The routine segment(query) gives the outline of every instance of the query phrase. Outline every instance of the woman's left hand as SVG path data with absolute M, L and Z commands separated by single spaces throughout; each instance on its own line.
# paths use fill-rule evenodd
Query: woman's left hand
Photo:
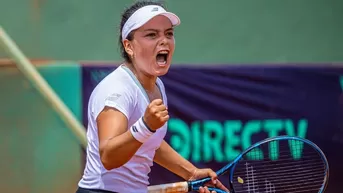
M 189 180 L 195 180 L 207 177 L 210 177 L 211 179 L 211 181 L 204 187 L 200 187 L 199 189 L 199 193 L 215 193 L 215 191 L 210 192 L 207 187 L 209 186 L 218 188 L 227 192 L 229 192 L 229 191 L 218 179 L 217 174 L 211 169 L 207 168 L 205 169 L 196 169 L 193 175 Z

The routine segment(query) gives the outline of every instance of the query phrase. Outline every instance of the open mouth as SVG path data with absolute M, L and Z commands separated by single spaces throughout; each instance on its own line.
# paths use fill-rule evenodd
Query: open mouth
M 159 51 L 156 57 L 157 64 L 160 65 L 165 65 L 167 62 L 169 51 L 165 50 L 161 50 L 163 51 Z

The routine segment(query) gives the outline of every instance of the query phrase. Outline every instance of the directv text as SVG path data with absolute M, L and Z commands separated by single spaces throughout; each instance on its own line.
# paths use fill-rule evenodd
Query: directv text
M 194 121 L 189 125 L 180 119 L 171 119 L 169 122 L 169 133 L 171 134 L 169 144 L 185 158 L 193 162 L 201 162 L 205 163 L 210 161 L 223 162 L 231 161 L 243 151 L 252 145 L 254 136 L 262 133 L 269 137 L 277 136 L 283 134 L 305 138 L 307 133 L 308 123 L 306 119 L 295 121 L 288 119 L 253 120 L 244 123 L 238 120 L 229 120 L 222 122 L 212 120 L 198 121 Z M 278 152 L 269 152 L 270 159 L 274 160 L 278 158 Z M 295 158 L 299 158 L 300 154 L 294 151 L 293 156 Z M 274 151 L 278 151 L 277 144 L 272 144 L 276 148 L 270 148 Z M 262 154 L 260 158 L 264 158 Z

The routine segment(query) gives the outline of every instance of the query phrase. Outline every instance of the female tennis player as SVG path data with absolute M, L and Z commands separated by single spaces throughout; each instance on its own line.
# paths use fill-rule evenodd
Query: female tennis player
M 109 192 L 132 193 L 146 193 L 149 184 L 148 177 L 153 161 L 186 180 L 193 180 L 205 177 L 211 177 L 212 181 L 210 185 L 227 190 L 218 180 L 215 172 L 210 169 L 198 169 L 172 149 L 163 139 L 167 131 L 167 122 L 169 118 L 167 106 L 167 98 L 163 84 L 158 77 L 167 73 L 173 56 L 175 45 L 173 28 L 181 23 L 179 19 L 175 14 L 166 11 L 162 4 L 145 1 L 138 1 L 126 10 L 122 16 L 121 27 L 121 33 L 119 40 L 125 62 L 101 81 L 91 94 L 88 107 L 88 118 L 89 122 L 87 133 L 88 142 L 87 153 L 87 161 L 83 176 L 79 183 L 78 193 L 102 193 Z M 199 193 L 210 193 L 206 186 L 200 188 Z

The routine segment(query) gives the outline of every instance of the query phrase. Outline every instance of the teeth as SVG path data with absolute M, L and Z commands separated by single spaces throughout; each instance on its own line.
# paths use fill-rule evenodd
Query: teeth
M 164 51 L 160 51 L 157 53 L 162 54 L 168 54 L 170 52 L 166 51 L 162 50 Z
M 158 64 L 163 65 L 167 64 L 166 63 L 166 61 L 162 61 L 164 62 L 158 62 Z

